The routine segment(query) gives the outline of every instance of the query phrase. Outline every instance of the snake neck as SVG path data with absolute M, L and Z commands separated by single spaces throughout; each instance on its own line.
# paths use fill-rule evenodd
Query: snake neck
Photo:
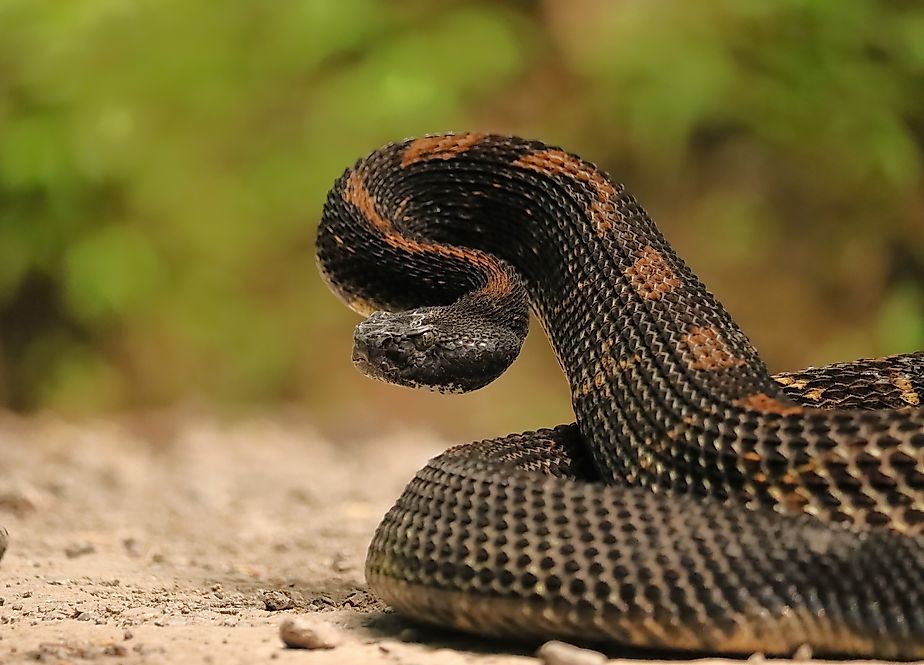
M 593 442 L 595 450 L 609 450 L 600 461 L 604 475 L 645 483 L 645 456 L 685 423 L 726 410 L 738 403 L 787 404 L 751 344 L 720 304 L 672 250 L 638 203 L 592 164 L 559 149 L 517 138 L 465 134 L 430 137 L 388 146 L 355 165 L 330 193 L 318 239 L 318 259 L 330 282 L 348 282 L 354 309 L 367 305 L 397 309 L 452 302 L 473 289 L 484 288 L 485 263 L 450 247 L 477 250 L 472 256 L 498 258 L 515 269 L 567 375 L 578 425 L 587 436 L 607 439 Z M 338 264 L 330 243 L 359 247 L 376 260 L 376 270 L 365 276 L 349 263 Z M 510 298 L 498 298 L 498 317 L 508 310 Z

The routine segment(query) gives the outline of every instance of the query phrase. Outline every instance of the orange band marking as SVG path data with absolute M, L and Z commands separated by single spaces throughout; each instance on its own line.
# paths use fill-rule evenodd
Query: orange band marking
M 513 165 L 550 175 L 562 175 L 575 181 L 589 185 L 595 193 L 595 198 L 591 203 L 588 211 L 598 236 L 602 237 L 610 229 L 617 214 L 613 200 L 617 193 L 613 183 L 596 169 L 586 162 L 561 150 L 545 149 L 528 153 L 516 160 Z
M 764 393 L 756 393 L 735 401 L 735 404 L 749 410 L 758 411 L 764 413 L 773 413 L 783 415 L 789 415 L 801 413 L 805 410 L 798 405 L 788 404 L 772 397 Z
M 625 272 L 635 290 L 643 299 L 658 301 L 667 293 L 681 285 L 681 281 L 677 278 L 661 253 L 650 246 L 643 249 L 638 258 Z
M 468 150 L 482 141 L 486 134 L 472 132 L 461 134 L 419 138 L 413 141 L 406 147 L 402 155 L 401 167 L 405 168 L 418 162 L 437 159 L 446 160 L 451 158 Z
M 903 392 L 899 398 L 910 406 L 917 406 L 921 404 L 920 396 L 914 389 L 910 378 L 902 374 L 897 373 L 892 376 L 890 383 Z
M 348 177 L 342 195 L 344 201 L 357 207 L 374 227 L 387 236 L 394 233 L 393 227 L 390 221 L 386 220 L 378 211 L 375 198 L 371 194 L 366 187 L 360 170 L 353 170 Z
M 718 330 L 712 327 L 692 326 L 680 341 L 689 358 L 689 367 L 696 370 L 715 370 L 731 368 L 745 364 L 743 359 L 735 357 L 729 350 L 725 341 L 721 336 Z

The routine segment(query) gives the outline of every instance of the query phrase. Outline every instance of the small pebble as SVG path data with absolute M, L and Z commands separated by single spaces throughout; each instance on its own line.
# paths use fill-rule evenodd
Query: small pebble
M 341 643 L 341 637 L 334 627 L 328 623 L 320 620 L 301 617 L 288 617 L 280 625 L 279 633 L 281 639 L 288 648 L 313 649 L 333 649 Z
M 401 641 L 406 642 L 414 642 L 419 641 L 420 637 L 419 632 L 413 628 L 403 628 L 399 633 L 398 637 Z
M 599 652 L 581 648 L 559 641 L 549 641 L 542 645 L 536 655 L 544 665 L 600 665 L 606 662 L 607 657 Z
M 35 510 L 37 502 L 37 496 L 35 491 L 30 487 L 20 487 L 16 488 L 0 488 L 0 510 L 5 510 L 11 512 L 16 515 L 22 516 Z
M 123 547 L 125 548 L 126 552 L 129 556 L 139 556 L 138 544 L 137 540 L 133 537 L 129 537 L 122 540 Z
M 813 650 L 809 644 L 801 644 L 796 650 L 793 655 L 793 660 L 798 661 L 808 661 L 812 660 L 813 656 Z

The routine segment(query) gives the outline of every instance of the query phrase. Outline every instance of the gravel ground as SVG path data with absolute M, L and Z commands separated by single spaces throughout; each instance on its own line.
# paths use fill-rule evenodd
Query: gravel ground
M 424 433 L 395 433 L 371 442 L 326 442 L 306 422 L 287 416 L 230 422 L 198 416 L 167 414 L 140 418 L 74 423 L 48 417 L 28 420 L 0 415 L 0 522 L 9 532 L 9 548 L 0 565 L 0 663 L 30 662 L 173 663 L 448 663 L 536 663 L 533 647 L 499 643 L 420 628 L 387 611 L 365 588 L 362 570 L 365 548 L 378 521 L 416 469 L 447 445 Z M 314 650 L 287 649 L 280 638 L 280 625 L 287 619 L 296 621 L 286 629 L 292 640 L 317 639 L 334 647 Z M 597 662 L 566 653 L 566 662 Z

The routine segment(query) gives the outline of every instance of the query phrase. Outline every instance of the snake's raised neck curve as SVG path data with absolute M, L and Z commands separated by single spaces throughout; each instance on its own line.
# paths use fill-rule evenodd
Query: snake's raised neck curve
M 434 304 L 434 296 L 446 303 L 476 282 L 415 268 L 414 260 L 425 260 L 428 243 L 482 250 L 511 264 L 523 278 L 532 306 L 546 330 L 569 382 L 578 422 L 584 432 L 607 433 L 633 457 L 695 414 L 718 411 L 737 400 L 762 400 L 771 407 L 788 408 L 759 357 L 732 318 L 674 252 L 637 202 L 596 166 L 558 148 L 516 138 L 468 133 L 432 136 L 390 145 L 374 153 L 348 171 L 331 192 L 326 210 L 359 211 L 367 221 L 368 238 L 335 238 L 334 242 L 382 244 L 383 265 L 390 254 L 405 254 L 390 273 L 381 264 L 370 292 L 391 293 L 389 306 L 401 308 Z M 657 415 L 641 405 L 659 403 Z M 319 257 L 324 265 L 323 239 L 319 235 Z M 632 475 L 632 459 L 621 472 Z

